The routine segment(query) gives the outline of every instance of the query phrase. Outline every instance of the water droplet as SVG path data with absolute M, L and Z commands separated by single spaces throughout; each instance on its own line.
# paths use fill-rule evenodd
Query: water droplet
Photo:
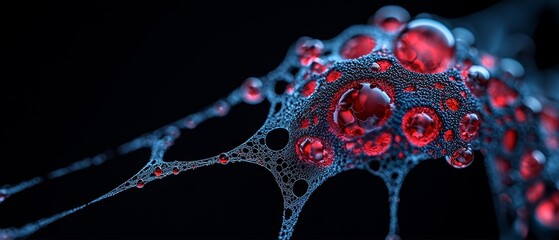
M 299 139 L 296 145 L 296 152 L 300 160 L 308 163 L 315 164 L 319 165 L 324 167 L 329 166 L 333 163 L 334 157 L 334 153 L 332 149 L 324 143 L 321 139 L 312 137 L 304 137 Z
M 221 153 L 218 157 L 218 162 L 223 165 L 227 164 L 229 161 L 229 156 L 225 153 Z
M 373 140 L 368 140 L 364 143 L 363 150 L 364 153 L 369 156 L 377 156 L 381 154 L 382 154 L 388 150 L 392 141 L 392 135 L 388 132 L 382 132 Z
M 474 140 L 477 135 L 479 131 L 480 125 L 480 121 L 478 115 L 474 113 L 469 113 L 464 116 L 461 121 L 460 124 L 459 131 L 460 129 L 460 135 L 463 140 L 467 142 Z
M 452 29 L 452 32 L 456 40 L 456 41 L 460 41 L 465 43 L 466 45 L 470 46 L 474 44 L 475 42 L 475 37 L 471 31 L 465 28 L 459 27 Z
M 331 70 L 326 76 L 326 82 L 333 82 L 337 80 L 342 76 L 342 72 L 341 72 L 337 70 Z
M 355 59 L 368 54 L 372 52 L 377 42 L 370 36 L 362 35 L 358 35 L 353 37 L 346 42 L 342 46 L 340 54 L 342 58 L 347 59 Z
M 261 80 L 257 78 L 251 77 L 247 79 L 246 79 L 242 86 L 242 96 L 244 101 L 249 104 L 255 104 L 259 103 L 263 100 L 264 96 L 263 97 L 262 90 L 263 84 Z
M 324 64 L 322 62 L 318 57 L 317 59 L 313 60 L 310 68 L 312 73 L 317 74 L 322 74 L 328 70 L 328 67 Z
M 136 187 L 139 188 L 143 188 L 144 187 L 144 183 L 143 180 L 138 180 L 136 184 Z
M 285 92 L 290 95 L 294 92 L 294 87 L 293 83 L 289 83 L 286 87 Z
M 218 100 L 213 106 L 215 114 L 218 116 L 224 116 L 228 113 L 230 109 L 230 105 L 225 101 L 221 100 Z
M 368 83 L 363 83 L 347 91 L 341 96 L 334 112 L 333 118 L 334 122 L 347 137 L 358 137 L 363 135 L 366 133 L 383 126 L 390 117 L 392 113 L 392 109 L 391 100 L 387 93 L 381 89 Z
M 163 174 L 163 170 L 158 166 L 154 171 L 154 175 L 157 177 L 159 177 Z
M 419 147 L 423 147 L 433 141 L 437 136 L 440 130 L 441 126 L 441 122 L 438 116 L 435 111 L 429 108 L 425 107 L 418 107 L 410 110 L 403 116 L 402 123 L 402 128 L 405 135 L 411 144 Z
M 301 94 L 302 97 L 308 97 L 314 93 L 316 89 L 317 84 L 316 80 L 312 80 L 308 82 L 302 87 Z
M 543 164 L 545 163 L 546 159 L 545 155 L 541 152 L 537 150 L 533 150 L 535 151 L 528 152 L 524 154 L 521 158 L 520 163 L 520 169 L 519 169 L 521 176 L 525 179 L 532 179 L 539 176 L 541 171 L 543 168 Z
M 452 156 L 446 156 L 446 159 L 448 163 L 452 166 L 456 168 L 464 168 L 469 166 L 473 162 L 474 156 L 472 149 L 468 146 L 469 147 L 461 148 L 459 149 L 454 152 Z
M 500 66 L 505 73 L 515 78 L 520 78 L 524 75 L 525 71 L 523 66 L 517 61 L 511 58 L 504 58 L 500 60 Z
M 460 107 L 460 102 L 454 98 L 450 98 L 446 100 L 446 104 L 449 109 L 453 111 L 457 111 Z
M 486 68 L 477 65 L 473 65 L 468 69 L 467 73 L 468 75 L 465 80 L 466 85 L 472 94 L 473 94 L 477 97 L 480 97 L 485 94 L 487 83 L 490 77 L 490 74 Z
M 296 46 L 296 50 L 299 57 L 300 63 L 303 66 L 307 66 L 320 56 L 324 47 L 324 45 L 321 41 L 316 39 L 312 39 L 308 37 L 302 37 L 297 41 Z
M 173 167 L 172 172 L 174 175 L 178 175 L 180 173 L 180 169 L 177 167 Z
M 405 69 L 420 73 L 437 73 L 445 71 L 450 67 L 454 59 L 454 38 L 448 29 L 442 24 L 436 21 L 429 19 L 416 19 L 408 24 L 407 28 L 400 34 L 395 42 L 394 52 L 396 57 Z
M 387 32 L 395 32 L 401 30 L 404 26 L 404 24 L 408 22 L 410 18 L 409 14 L 404 8 L 397 6 L 393 5 L 389 5 L 378 9 L 373 18 L 373 23 L 381 28 Z
M 497 79 L 491 79 L 488 84 L 487 90 L 489 97 L 489 99 L 493 107 L 497 108 L 501 108 L 506 107 L 510 105 L 515 102 L 519 94 L 502 81 Z
M 559 229 L 559 192 L 556 191 L 549 197 L 538 204 L 535 210 L 535 217 L 538 222 L 545 226 L 556 230 Z
M 516 148 L 517 138 L 517 133 L 515 130 L 509 129 L 505 131 L 503 138 L 503 146 L 506 151 L 511 152 Z

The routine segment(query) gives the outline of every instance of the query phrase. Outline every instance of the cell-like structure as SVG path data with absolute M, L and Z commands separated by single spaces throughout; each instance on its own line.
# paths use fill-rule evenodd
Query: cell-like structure
M 475 46 L 473 33 L 464 28 L 453 28 L 449 22 L 429 15 L 412 16 L 402 7 L 391 5 L 380 8 L 371 18 L 368 24 L 351 26 L 329 41 L 303 36 L 290 47 L 283 63 L 264 76 L 247 78 L 239 88 L 206 108 L 123 144 L 117 148 L 77 162 L 67 167 L 50 172 L 46 177 L 37 177 L 16 185 L 6 185 L 0 189 L 0 202 L 9 201 L 11 196 L 39 184 L 142 149 L 150 149 L 149 160 L 141 170 L 110 191 L 84 204 L 19 227 L 1 226 L 0 239 L 17 239 L 27 237 L 53 222 L 131 189 L 145 188 L 154 182 L 212 165 L 226 165 L 249 163 L 264 168 L 273 175 L 283 198 L 283 214 L 278 239 L 290 239 L 296 229 L 297 221 L 309 197 L 327 180 L 343 172 L 356 169 L 366 171 L 382 180 L 387 187 L 390 218 L 385 239 L 399 239 L 398 209 L 402 184 L 410 171 L 424 161 L 444 160 L 457 171 L 474 164 L 483 164 L 487 170 L 489 185 L 494 195 L 494 201 L 501 239 L 526 238 L 530 230 L 543 239 L 559 238 L 559 109 L 556 101 L 536 93 L 523 66 L 516 59 L 500 57 Z M 194 161 L 168 160 L 165 155 L 183 135 L 183 131 L 196 128 L 209 119 L 227 115 L 238 103 L 257 105 L 267 101 L 270 105 L 266 120 L 256 133 L 239 146 L 217 155 Z M 476 150 L 483 154 L 483 161 L 475 161 Z

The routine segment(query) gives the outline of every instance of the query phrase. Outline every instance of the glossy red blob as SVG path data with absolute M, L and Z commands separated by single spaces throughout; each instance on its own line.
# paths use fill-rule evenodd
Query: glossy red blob
M 326 76 L 326 82 L 333 82 L 337 80 L 342 76 L 342 72 L 335 70 L 331 70 Z
M 301 120 L 300 125 L 301 128 L 304 129 L 308 128 L 310 123 L 309 119 L 305 118 Z
M 345 42 L 341 50 L 340 54 L 342 58 L 347 59 L 354 59 L 371 53 L 375 46 L 376 42 L 371 36 L 361 35 L 357 35 Z
M 460 102 L 454 98 L 450 98 L 446 100 L 446 104 L 449 109 L 453 111 L 457 111 L 460 107 Z
M 321 59 L 316 59 L 311 63 L 311 67 L 310 68 L 312 72 L 313 73 L 318 74 L 322 74 L 328 70 L 328 67 L 319 60 Z
M 495 59 L 492 55 L 488 54 L 483 54 L 481 58 L 482 65 L 488 69 L 493 69 L 495 65 Z
M 521 107 L 519 107 L 515 109 L 515 116 L 518 121 L 522 123 L 525 122 L 526 122 L 526 115 L 525 108 Z
M 448 29 L 440 23 L 430 19 L 418 19 L 408 23 L 408 28 L 401 33 L 395 42 L 394 53 L 396 57 L 405 68 L 411 71 L 422 73 L 437 73 L 446 71 L 454 61 L 454 38 Z
M 502 81 L 497 79 L 491 79 L 488 84 L 487 91 L 490 101 L 493 107 L 497 108 L 501 108 L 506 107 L 510 105 L 515 102 L 519 94 Z
M 223 153 L 221 153 L 218 157 L 218 161 L 219 163 L 224 165 L 228 163 L 229 161 L 229 156 L 227 154 Z
M 175 175 L 178 175 L 180 172 L 179 168 L 175 167 L 172 169 L 172 173 Z
M 375 14 L 373 20 L 374 24 L 378 26 L 385 31 L 390 33 L 395 32 L 401 30 L 410 18 L 409 13 L 404 9 L 398 6 L 390 5 L 380 8 Z
M 363 135 L 366 133 L 383 126 L 390 117 L 392 113 L 392 107 L 391 100 L 387 93 L 381 89 L 368 83 L 363 83 L 347 91 L 341 96 L 334 112 L 333 118 L 334 122 L 346 137 L 358 137 Z
M 539 181 L 529 187 L 526 191 L 526 198 L 529 202 L 534 203 L 541 199 L 544 196 L 545 192 L 545 185 L 543 182 Z
M 308 38 L 309 37 L 304 37 L 300 39 L 299 39 L 296 44 L 296 50 L 299 57 L 300 63 L 301 65 L 306 66 L 307 66 L 320 56 L 324 47 L 323 43 L 320 40 Z
M 543 165 L 546 159 L 544 154 L 539 151 L 536 150 L 526 153 L 521 157 L 519 170 L 522 177 L 527 180 L 532 179 L 539 176 L 543 167 Z
M 294 91 L 294 87 L 293 83 L 290 83 L 286 86 L 285 91 L 286 93 L 291 95 Z
M 144 187 L 144 183 L 143 180 L 138 180 L 136 184 L 136 187 L 139 188 L 143 188 Z
M 402 128 L 406 137 L 411 144 L 420 147 L 422 147 L 432 142 L 436 138 L 439 133 L 442 124 L 439 117 L 433 109 L 425 107 L 418 107 L 410 110 L 403 116 L 402 123 Z
M 545 200 L 539 203 L 535 210 L 535 216 L 539 223 L 547 227 L 554 229 L 559 229 L 559 192 L 555 192 Z
M 464 116 L 461 121 L 459 129 L 461 138 L 465 141 L 468 142 L 474 140 L 477 135 L 479 131 L 480 125 L 480 121 L 477 114 L 473 113 L 469 113 Z
M 308 82 L 302 87 L 301 94 L 302 97 L 308 97 L 314 93 L 316 89 L 317 84 L 316 80 L 312 80 Z
M 450 130 L 445 131 L 444 135 L 444 139 L 447 141 L 451 141 L 454 137 L 454 135 L 453 131 L 449 129 Z
M 163 171 L 160 167 L 156 167 L 155 171 L 154 169 L 154 174 L 156 177 L 160 177 L 163 173 Z
M 309 163 L 314 164 L 325 167 L 329 166 L 333 163 L 334 157 L 334 151 L 321 140 L 322 139 L 311 137 L 304 137 L 299 139 L 295 147 L 296 152 L 300 160 Z
M 391 61 L 382 59 L 375 62 L 379 67 L 378 70 L 380 72 L 384 72 L 388 70 L 392 65 L 392 63 Z
M 261 80 L 257 78 L 252 77 L 247 79 L 246 79 L 241 88 L 243 100 L 247 103 L 251 104 L 255 104 L 260 103 L 263 99 L 264 97 L 262 93 L 262 87 L 263 85 Z
M 451 157 L 447 156 L 446 159 L 448 163 L 452 166 L 456 168 L 464 168 L 469 166 L 473 162 L 474 156 L 472 149 L 469 147 L 465 147 L 467 148 L 461 148 L 455 151 Z
M 503 146 L 506 151 L 511 152 L 516 148 L 517 140 L 517 133 L 515 130 L 509 129 L 505 131 L 503 138 Z
M 388 132 L 382 132 L 373 140 L 368 140 L 364 143 L 363 150 L 364 153 L 369 156 L 377 156 L 381 154 L 382 154 L 388 150 L 392 141 L 392 135 Z

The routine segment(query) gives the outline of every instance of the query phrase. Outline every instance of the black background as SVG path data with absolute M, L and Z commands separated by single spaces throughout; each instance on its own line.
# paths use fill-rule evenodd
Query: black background
M 5 7 L 6 25 L 5 37 L 11 40 L 3 49 L 8 64 L 18 75 L 3 79 L 2 98 L 5 123 L 2 127 L 2 157 L 0 161 L 0 184 L 20 182 L 114 147 L 135 137 L 186 116 L 225 96 L 250 76 L 260 76 L 275 68 L 282 60 L 288 47 L 302 35 L 327 40 L 353 24 L 363 24 L 378 8 L 388 3 L 381 1 L 327 3 L 322 1 L 299 3 L 264 1 L 251 4 L 203 2 L 119 2 L 81 1 L 48 2 L 28 6 Z M 281 225 L 282 199 L 274 178 L 265 170 L 248 163 L 202 168 L 148 184 L 142 189 L 132 189 L 60 220 L 37 232 L 30 238 L 276 238 Z M 402 189 L 400 207 L 400 233 L 403 238 L 494 238 L 498 236 L 493 207 L 481 155 L 470 168 L 454 170 L 442 159 L 423 162 L 409 174 Z M 380 179 L 361 171 L 349 171 L 329 180 L 314 193 L 303 210 L 295 229 L 294 238 L 384 238 L 388 228 L 388 206 L 386 188 Z M 149 151 L 140 151 L 42 185 L 15 195 L 0 205 L 0 228 L 20 225 L 85 203 L 107 192 L 131 176 L 147 162 Z M 209 120 L 194 130 L 187 130 L 167 155 L 166 160 L 191 160 L 215 155 L 239 145 L 261 126 L 267 114 L 267 105 L 251 106 L 240 104 L 226 117 Z M 407 9 L 413 16 L 421 12 L 431 12 L 443 17 L 461 17 L 490 6 L 493 2 L 474 4 L 470 1 L 411 1 L 396 3 Z M 558 51 L 545 32 L 558 27 L 547 20 L 536 36 L 538 65 L 547 68 L 558 61 L 541 60 L 556 55 Z

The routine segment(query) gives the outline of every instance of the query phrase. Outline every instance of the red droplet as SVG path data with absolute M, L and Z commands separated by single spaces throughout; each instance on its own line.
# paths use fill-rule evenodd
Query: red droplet
M 543 167 L 543 163 L 544 163 L 546 159 L 544 154 L 537 150 L 532 151 L 526 153 L 521 157 L 519 170 L 522 177 L 527 180 L 532 179 L 539 176 L 541 171 Z
M 438 82 L 435 82 L 435 86 L 437 89 L 444 90 L 444 88 L 445 88 L 443 84 Z
M 218 161 L 219 163 L 224 165 L 228 163 L 229 161 L 229 156 L 227 154 L 223 153 L 221 153 L 218 157 Z
M 381 154 L 382 154 L 388 150 L 392 141 L 392 135 L 388 132 L 382 132 L 373 140 L 367 140 L 365 143 L 363 147 L 364 153 L 369 156 L 377 156 Z
M 444 139 L 447 141 L 451 141 L 454 137 L 454 135 L 453 131 L 449 129 L 450 130 L 445 131 L 444 135 Z
M 300 127 L 303 129 L 304 129 L 308 128 L 310 123 L 309 119 L 305 118 L 303 118 L 300 123 Z
M 292 94 L 294 91 L 294 87 L 293 83 L 290 83 L 286 86 L 285 91 L 287 94 Z
M 382 29 L 387 32 L 395 32 L 401 30 L 410 18 L 409 13 L 404 9 L 398 6 L 391 5 L 380 8 L 375 14 L 373 22 Z
M 461 148 L 455 151 L 451 157 L 447 156 L 446 159 L 448 163 L 452 166 L 456 168 L 464 168 L 470 166 L 473 161 L 474 157 L 472 149 L 469 147 L 465 147 L 467 148 Z
M 326 82 L 333 82 L 337 80 L 342 76 L 342 72 L 335 70 L 331 70 L 326 76 Z
M 175 166 L 172 170 L 172 172 L 175 176 L 176 175 L 180 173 L 180 169 L 176 167 Z
M 334 153 L 332 149 L 324 143 L 321 139 L 312 137 L 304 137 L 299 139 L 296 145 L 295 149 L 298 156 L 300 160 L 309 163 L 314 164 L 325 167 L 329 166 L 333 163 L 334 157 Z
M 437 136 L 440 130 L 442 124 L 439 117 L 433 109 L 425 107 L 417 107 L 410 110 L 403 116 L 402 123 L 402 128 L 405 135 L 411 144 L 419 147 L 423 147 L 433 141 Z
M 306 97 L 308 97 L 314 93 L 316 88 L 317 84 L 316 80 L 312 80 L 308 82 L 302 87 L 302 89 L 301 96 Z
M 403 89 L 407 92 L 412 92 L 416 91 L 416 90 L 415 86 L 411 85 L 404 88 L 406 89 Z
M 467 142 L 474 140 L 477 135 L 479 131 L 480 125 L 480 121 L 477 114 L 473 113 L 469 113 L 464 116 L 461 121 L 459 129 L 460 131 L 460 135 L 463 140 Z
M 298 40 L 296 44 L 297 48 L 297 53 L 299 57 L 300 61 L 300 65 L 307 66 L 320 56 L 324 47 L 323 43 L 319 40 L 315 39 L 312 39 L 308 37 L 303 37 Z
M 522 122 L 520 123 L 526 122 L 526 113 L 524 108 L 522 107 L 517 107 L 515 110 L 515 116 L 517 120 L 517 121 Z
M 378 71 L 380 72 L 384 72 L 388 70 L 392 65 L 392 62 L 388 60 L 382 59 L 380 60 L 378 60 L 374 63 L 378 64 L 379 68 Z
M 241 88 L 243 100 L 247 103 L 251 104 L 255 104 L 260 103 L 263 99 L 264 97 L 261 90 L 263 85 L 260 79 L 252 77 L 246 79 L 242 86 L 242 90 Z
M 495 59 L 492 55 L 488 54 L 483 54 L 481 57 L 481 59 L 482 65 L 488 69 L 493 69 L 495 65 Z
M 310 69 L 311 69 L 312 73 L 318 74 L 322 74 L 328 70 L 328 67 L 324 64 L 321 62 L 319 58 L 316 59 L 312 61 Z
M 515 130 L 509 129 L 505 131 L 503 139 L 503 146 L 506 151 L 511 152 L 516 148 L 517 138 L 517 133 Z
M 539 223 L 547 227 L 554 229 L 559 229 L 559 192 L 555 191 L 551 196 L 539 203 L 535 210 L 535 216 Z
M 422 73 L 437 73 L 445 71 L 449 68 L 453 61 L 454 57 L 454 39 L 451 33 L 445 26 L 440 23 L 430 19 L 418 19 L 409 23 L 407 29 L 401 33 L 395 42 L 394 52 L 397 59 L 399 60 L 403 67 L 411 71 Z
M 138 180 L 136 184 L 136 187 L 139 188 L 143 188 L 144 187 L 144 183 L 143 180 Z
M 453 111 L 457 111 L 460 107 L 460 102 L 454 98 L 450 98 L 446 100 L 446 104 L 449 109 Z
M 371 53 L 375 46 L 376 42 L 372 37 L 364 35 L 357 35 L 345 42 L 341 50 L 340 56 L 345 59 L 354 59 Z
M 506 107 L 510 105 L 515 102 L 519 94 L 502 81 L 497 79 L 491 79 L 488 84 L 487 90 L 491 104 L 496 108 L 501 108 Z
M 163 171 L 160 167 L 156 167 L 155 171 L 154 169 L 154 174 L 156 177 L 160 177 L 163 173 Z
M 543 182 L 539 181 L 527 188 L 526 193 L 526 198 L 529 202 L 534 203 L 541 199 L 544 196 L 545 192 L 545 185 Z
M 366 133 L 383 126 L 390 117 L 392 113 L 391 99 L 386 92 L 376 86 L 367 83 L 363 83 L 347 91 L 341 96 L 334 112 L 333 118 L 334 122 L 347 137 L 358 137 L 363 135 Z

